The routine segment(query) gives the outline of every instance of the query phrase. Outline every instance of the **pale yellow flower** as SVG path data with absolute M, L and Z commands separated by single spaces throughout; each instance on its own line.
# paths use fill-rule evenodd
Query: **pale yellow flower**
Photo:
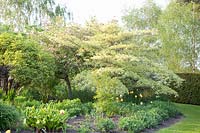
M 64 110 L 60 110 L 60 114 L 64 114 L 66 112 Z
M 135 92 L 131 91 L 130 90 L 130 94 L 133 94 Z
M 8 130 L 4 133 L 11 133 L 11 130 Z
M 37 120 L 36 124 L 40 124 L 40 122 L 41 121 Z

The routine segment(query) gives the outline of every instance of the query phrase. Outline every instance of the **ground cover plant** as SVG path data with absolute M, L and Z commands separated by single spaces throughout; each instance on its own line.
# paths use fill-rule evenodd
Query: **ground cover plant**
M 19 127 L 13 126 L 8 127 L 3 129 L 18 129 L 19 132 L 24 130 L 29 131 L 34 130 L 37 132 L 42 130 L 49 132 L 56 132 L 76 130 L 82 132 L 84 131 L 95 132 L 126 131 L 133 131 L 138 132 L 143 130 L 147 128 L 152 128 L 166 120 L 179 114 L 175 107 L 169 102 L 153 101 L 150 103 L 146 103 L 139 105 L 131 103 L 121 102 L 117 104 L 115 110 L 119 110 L 118 112 L 112 113 L 114 115 L 106 115 L 105 113 L 97 111 L 97 108 L 91 104 L 85 104 L 81 103 L 79 99 L 73 100 L 66 100 L 62 102 L 51 102 L 44 104 L 39 105 L 41 106 L 24 107 L 22 113 L 24 113 L 23 120 L 24 118 L 24 123 L 17 121 L 18 123 L 24 125 Z M 127 106 L 127 104 L 132 104 L 132 106 Z M 16 110 L 16 114 L 20 112 Z
M 121 129 L 131 131 L 138 132 L 146 128 L 150 128 L 155 126 L 162 122 L 163 121 L 171 117 L 177 116 L 178 112 L 173 106 L 166 103 L 158 102 L 157 104 L 156 102 L 152 104 L 152 107 L 148 107 L 148 106 L 143 109 L 139 110 L 136 112 L 131 116 L 124 117 L 119 120 L 119 126 Z
M 30 107 L 25 110 L 25 122 L 29 127 L 36 128 L 36 132 L 38 129 L 38 131 L 42 130 L 42 129 L 47 131 L 48 132 L 52 132 L 62 130 L 63 132 L 65 128 L 66 130 L 66 121 L 68 117 L 69 114 L 63 110 L 60 110 L 56 108 L 51 104 L 47 104 L 49 105 L 45 105 L 38 107 L 40 108 Z
M 0 131 L 5 131 L 9 129 L 16 128 L 18 127 L 16 126 L 20 126 L 16 124 L 19 122 L 20 122 L 20 114 L 17 109 L 11 106 L 4 104 L 1 102 L 0 103 Z
M 139 132 L 143 130 L 148 128 L 152 128 L 160 124 L 165 120 L 178 115 L 179 113 L 176 109 L 173 104 L 166 102 L 155 101 L 151 104 L 141 105 L 137 105 L 130 107 L 134 110 L 128 109 L 130 113 L 124 113 L 123 115 L 117 114 L 116 114 L 112 116 L 107 116 L 104 114 L 97 112 L 92 112 L 88 115 L 86 115 L 84 119 L 80 119 L 79 120 L 79 124 L 73 125 L 70 120 L 68 124 L 71 124 L 73 129 L 85 131 L 84 130 L 91 132 L 110 132 L 114 131 L 121 132 L 126 131 Z M 78 120 L 78 119 L 74 118 L 74 120 Z M 125 104 L 127 103 L 123 103 L 121 104 Z

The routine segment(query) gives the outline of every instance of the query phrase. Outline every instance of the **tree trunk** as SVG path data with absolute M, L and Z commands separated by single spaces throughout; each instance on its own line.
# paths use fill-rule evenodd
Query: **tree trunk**
M 69 76 L 67 74 L 64 79 L 67 85 L 68 89 L 68 98 L 71 99 L 72 99 L 72 91 L 71 84 L 69 78 Z
M 8 92 L 8 78 L 7 76 L 4 80 L 4 89 L 6 93 L 7 96 Z

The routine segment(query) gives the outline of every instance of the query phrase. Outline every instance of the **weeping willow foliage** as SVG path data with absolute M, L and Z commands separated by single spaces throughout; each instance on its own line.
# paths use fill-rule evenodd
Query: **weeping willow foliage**
M 191 72 L 198 71 L 198 66 L 200 50 L 200 44 L 199 46 L 200 40 L 200 33 L 198 29 L 200 28 L 199 13 L 199 4 L 191 3 L 177 3 L 173 2 L 169 4 L 169 5 L 165 10 L 161 16 L 160 15 L 158 30 L 159 28 L 159 37 L 162 42 L 162 45 L 161 52 L 163 56 L 166 61 L 166 65 L 171 69 L 177 72 Z
M 24 30 L 25 26 L 30 25 L 44 25 L 44 22 L 47 22 L 52 20 L 57 16 L 62 16 L 64 20 L 65 18 L 66 20 L 67 15 L 69 15 L 67 11 L 66 12 L 66 7 L 61 7 L 60 5 L 56 4 L 54 0 L 0 0 L 0 20 L 4 23 L 8 25 L 10 25 L 14 28 L 20 31 L 20 30 Z

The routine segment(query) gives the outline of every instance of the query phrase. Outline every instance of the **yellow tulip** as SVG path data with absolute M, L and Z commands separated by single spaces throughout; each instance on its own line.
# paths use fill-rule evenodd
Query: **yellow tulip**
M 8 130 L 4 133 L 11 133 L 11 130 Z

